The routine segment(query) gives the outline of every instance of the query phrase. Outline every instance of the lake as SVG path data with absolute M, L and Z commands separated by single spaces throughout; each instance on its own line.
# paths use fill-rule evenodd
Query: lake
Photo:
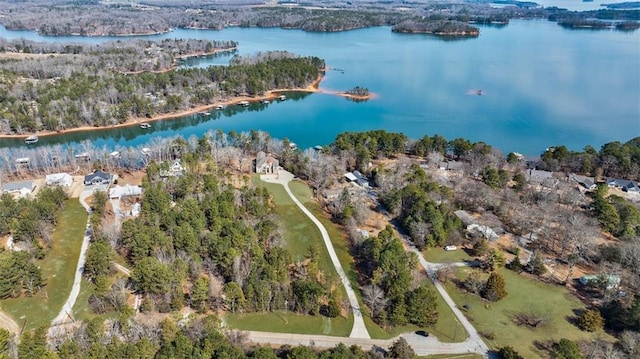
M 247 28 L 230 28 L 220 31 L 179 29 L 167 34 L 145 36 L 146 39 L 189 38 L 239 41 L 239 55 L 271 50 L 284 50 L 303 55 L 314 55 L 325 59 L 328 66 L 339 71 L 328 71 L 320 86 L 324 89 L 343 91 L 358 85 L 369 88 L 378 98 L 359 104 L 338 96 L 322 94 L 288 95 L 289 100 L 267 105 L 256 104 L 244 109 L 235 108 L 205 116 L 193 116 L 180 120 L 155 122 L 151 129 L 132 128 L 68 134 L 40 139 L 39 145 L 58 143 L 74 144 L 89 139 L 96 147 L 139 146 L 158 136 L 200 136 L 210 130 L 263 130 L 278 138 L 286 137 L 303 147 L 330 143 L 339 132 L 379 129 L 405 132 L 411 139 L 439 133 L 449 139 L 460 137 L 486 142 L 507 152 L 514 151 L 537 156 L 547 147 L 561 144 L 578 151 L 586 145 L 600 146 L 609 141 L 625 141 L 640 135 L 640 31 L 626 32 L 611 30 L 568 30 L 546 20 L 514 20 L 506 27 L 480 26 L 481 34 L 476 38 L 454 40 L 419 34 L 395 34 L 388 26 L 335 33 L 313 33 L 294 30 Z M 0 36 L 7 38 L 23 37 L 35 41 L 67 41 L 96 43 L 123 38 L 45 37 L 29 31 L 10 31 L 0 26 Z M 227 63 L 230 56 L 190 60 L 187 66 L 206 66 Z M 21 140 L 1 139 L 0 146 L 24 146 Z

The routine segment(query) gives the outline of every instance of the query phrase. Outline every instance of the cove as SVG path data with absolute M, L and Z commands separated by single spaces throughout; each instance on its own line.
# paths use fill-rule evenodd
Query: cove
M 452 40 L 426 35 L 393 34 L 388 26 L 335 33 L 312 33 L 295 30 L 251 28 L 230 28 L 220 31 L 178 29 L 170 33 L 138 37 L 143 39 L 188 38 L 239 41 L 239 55 L 272 50 L 284 50 L 299 54 L 322 57 L 334 70 L 328 72 L 319 87 L 342 92 L 357 85 L 369 88 L 378 98 L 360 104 L 340 97 L 322 94 L 287 94 L 288 101 L 213 112 L 210 116 L 190 116 L 182 119 L 155 122 L 149 131 L 137 127 L 76 133 L 41 138 L 37 146 L 56 144 L 76 146 L 88 139 L 97 147 L 143 146 L 157 136 L 200 136 L 211 130 L 236 131 L 263 130 L 278 138 L 288 138 L 303 148 L 331 142 L 339 132 L 379 129 L 403 132 L 411 138 L 439 134 L 449 139 L 460 137 L 486 142 L 507 152 L 514 151 L 536 156 L 550 146 L 562 144 L 575 151 L 591 144 L 597 148 L 606 142 L 625 141 L 640 135 L 640 32 L 567 30 L 547 20 L 514 20 L 506 27 L 480 26 L 481 33 L 478 38 Z M 10 31 L 0 27 L 0 36 L 7 38 L 24 38 L 36 41 L 85 42 L 96 43 L 123 38 L 67 37 L 44 37 L 28 31 Z M 228 63 L 230 55 L 190 60 L 184 66 L 208 66 Z M 23 147 L 22 140 L 0 139 L 0 147 Z

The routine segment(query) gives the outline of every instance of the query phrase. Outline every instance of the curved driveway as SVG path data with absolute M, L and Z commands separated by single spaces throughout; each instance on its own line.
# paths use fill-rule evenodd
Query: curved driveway
M 465 342 L 468 351 L 475 352 L 484 355 L 488 355 L 489 349 L 482 339 L 477 331 L 464 315 L 457 307 L 443 286 L 436 278 L 436 272 L 440 264 L 427 262 L 421 252 L 411 243 L 405 240 L 405 243 L 408 248 L 417 255 L 420 263 L 423 267 L 436 288 L 447 304 L 456 316 L 458 320 L 466 330 L 469 336 Z M 456 263 L 455 266 L 463 266 L 466 264 Z
M 264 182 L 282 184 L 287 193 L 293 201 L 312 222 L 317 226 L 321 233 L 324 242 L 332 262 L 347 293 L 350 305 L 353 311 L 354 321 L 353 327 L 349 338 L 360 338 L 369 339 L 370 336 L 364 322 L 361 310 L 355 293 L 338 258 L 326 229 L 322 224 L 294 195 L 287 184 L 294 178 L 293 174 L 281 169 L 277 175 L 262 175 L 261 178 Z

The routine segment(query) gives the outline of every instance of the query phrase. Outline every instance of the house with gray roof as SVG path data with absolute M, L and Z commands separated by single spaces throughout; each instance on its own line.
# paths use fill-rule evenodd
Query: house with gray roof
M 2 193 L 17 194 L 21 197 L 25 196 L 33 192 L 36 186 L 34 181 L 21 181 L 17 182 L 2 183 Z
M 112 176 L 111 174 L 104 172 L 100 170 L 97 170 L 92 173 L 85 176 L 84 179 L 84 184 L 87 185 L 93 185 L 108 184 L 111 182 Z
M 610 187 L 619 189 L 626 192 L 634 192 L 636 193 L 640 192 L 640 188 L 637 182 L 629 180 L 612 178 L 606 178 L 605 184 Z
M 569 181 L 575 182 L 587 190 L 593 190 L 598 186 L 595 184 L 595 180 L 593 177 L 589 177 L 580 175 L 577 175 L 572 173 L 568 176 Z

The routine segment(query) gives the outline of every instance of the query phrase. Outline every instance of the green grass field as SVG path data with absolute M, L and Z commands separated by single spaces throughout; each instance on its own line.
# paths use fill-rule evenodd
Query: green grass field
M 227 326 L 231 328 L 235 328 L 247 330 L 289 333 L 326 335 L 346 337 L 350 334 L 353 323 L 353 316 L 349 314 L 349 318 L 338 317 L 336 318 L 330 318 L 322 316 L 301 315 L 290 312 L 277 311 L 279 312 L 251 313 L 240 314 L 236 313 L 227 313 L 224 318 Z
M 473 258 L 460 248 L 454 251 L 446 251 L 441 247 L 432 248 L 426 249 L 422 252 L 426 260 L 433 263 L 458 262 L 462 262 L 466 260 L 472 260 Z
M 33 297 L 7 299 L 0 301 L 0 308 L 13 317 L 21 327 L 26 320 L 26 329 L 33 329 L 44 325 L 48 326 L 61 309 L 71 290 L 78 261 L 88 214 L 76 198 L 67 201 L 58 219 L 57 225 L 52 234 L 52 246 L 44 259 L 35 263 L 41 267 L 43 276 L 47 284 L 38 294 Z
M 500 272 L 504 276 L 507 283 L 508 296 L 495 303 L 486 302 L 477 296 L 463 293 L 451 281 L 446 284 L 447 290 L 457 306 L 470 305 L 471 307 L 466 313 L 474 326 L 480 333 L 489 333 L 495 336 L 494 340 L 485 340 L 493 350 L 508 345 L 514 347 L 525 358 L 540 357 L 534 345 L 534 341 L 557 340 L 564 338 L 575 340 L 591 340 L 598 336 L 605 339 L 613 339 L 603 332 L 591 333 L 583 332 L 566 320 L 575 315 L 574 310 L 585 308 L 579 301 L 571 297 L 569 293 L 565 288 L 546 284 L 517 274 L 502 268 Z M 515 312 L 532 311 L 543 314 L 548 318 L 547 323 L 543 328 L 531 329 L 513 324 L 512 317 Z M 461 279 L 466 277 L 470 268 L 458 268 L 456 275 Z

